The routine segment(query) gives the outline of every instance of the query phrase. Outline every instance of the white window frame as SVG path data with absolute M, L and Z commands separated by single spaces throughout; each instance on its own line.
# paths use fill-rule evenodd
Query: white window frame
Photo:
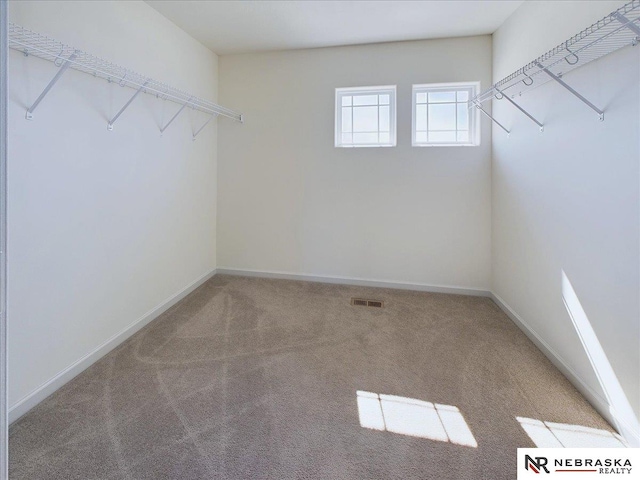
M 457 146 L 476 146 L 480 145 L 480 115 L 478 109 L 473 108 L 469 109 L 469 141 L 443 142 L 417 141 L 416 121 L 417 95 L 420 93 L 448 92 L 469 91 L 469 99 L 473 98 L 480 90 L 480 82 L 455 82 L 451 83 L 421 84 L 414 84 L 412 87 L 412 147 Z M 428 118 L 427 116 L 427 140 L 428 138 Z
M 396 85 L 388 85 L 386 86 L 354 87 L 340 88 L 335 88 L 335 147 L 342 148 L 375 147 L 395 147 L 397 135 L 396 132 Z M 389 126 L 389 142 L 381 143 L 381 142 L 365 144 L 343 143 L 342 138 L 342 98 L 345 96 L 358 96 L 360 95 L 389 95 L 389 109 L 390 113 Z M 378 104 L 378 107 L 382 106 Z

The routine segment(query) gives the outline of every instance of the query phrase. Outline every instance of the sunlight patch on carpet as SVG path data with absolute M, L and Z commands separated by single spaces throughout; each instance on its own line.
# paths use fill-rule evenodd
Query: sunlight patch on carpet
M 438 404 L 400 396 L 380 394 L 362 391 L 357 391 L 357 401 L 360 424 L 363 428 L 389 432 L 477 448 L 477 443 L 462 414 L 457 407 L 453 406 Z
M 521 426 L 534 443 L 539 448 L 622 448 L 626 446 L 621 437 L 609 431 L 592 428 L 576 425 L 548 422 L 522 417 L 516 417 Z

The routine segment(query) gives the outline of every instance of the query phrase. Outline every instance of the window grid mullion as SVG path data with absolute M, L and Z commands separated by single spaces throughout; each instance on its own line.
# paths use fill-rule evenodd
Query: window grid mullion
M 426 116 L 425 123 L 426 123 L 426 127 L 427 133 L 426 131 L 427 138 L 427 142 L 429 142 L 429 128 L 430 124 L 429 119 L 429 109 L 428 92 L 425 92 L 427 96 L 427 100 L 425 112 Z
M 457 116 L 458 118 L 457 111 L 457 101 L 454 103 L 455 117 L 455 140 L 457 143 L 457 137 L 458 139 L 457 132 L 458 125 Z M 454 94 L 456 99 L 457 100 L 457 92 Z
M 353 146 L 354 142 L 354 129 L 355 131 L 354 124 L 354 116 L 353 114 L 354 110 L 353 105 L 353 101 L 352 99 L 351 118 L 351 143 Z
M 380 143 L 380 95 L 377 96 L 378 101 L 377 110 L 377 133 L 378 143 Z

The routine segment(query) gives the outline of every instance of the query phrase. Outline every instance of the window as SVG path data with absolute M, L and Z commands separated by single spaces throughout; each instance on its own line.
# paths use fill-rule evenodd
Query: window
M 382 86 L 380 87 L 341 88 L 336 89 L 335 147 L 380 147 L 396 145 L 396 86 Z
M 413 113 L 412 146 L 470 146 L 479 144 L 479 121 L 477 109 L 469 109 L 468 101 L 475 96 L 479 86 L 479 82 L 473 83 L 460 83 L 417 85 L 413 85 Z

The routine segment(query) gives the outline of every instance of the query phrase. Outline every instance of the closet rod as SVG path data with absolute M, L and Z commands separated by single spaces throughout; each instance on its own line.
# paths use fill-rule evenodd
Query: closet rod
M 115 121 L 133 101 L 139 92 L 153 94 L 157 97 L 174 102 L 182 106 L 187 104 L 193 109 L 215 116 L 223 116 L 242 123 L 244 117 L 239 113 L 210 101 L 198 97 L 166 84 L 142 75 L 134 71 L 105 60 L 15 24 L 9 22 L 8 35 L 10 48 L 20 51 L 26 56 L 30 55 L 53 62 L 60 70 L 38 98 L 27 114 L 29 116 L 68 67 L 106 80 L 111 83 L 117 82 L 120 86 L 134 89 L 138 91 L 129 101 L 108 123 L 108 128 L 112 129 Z

